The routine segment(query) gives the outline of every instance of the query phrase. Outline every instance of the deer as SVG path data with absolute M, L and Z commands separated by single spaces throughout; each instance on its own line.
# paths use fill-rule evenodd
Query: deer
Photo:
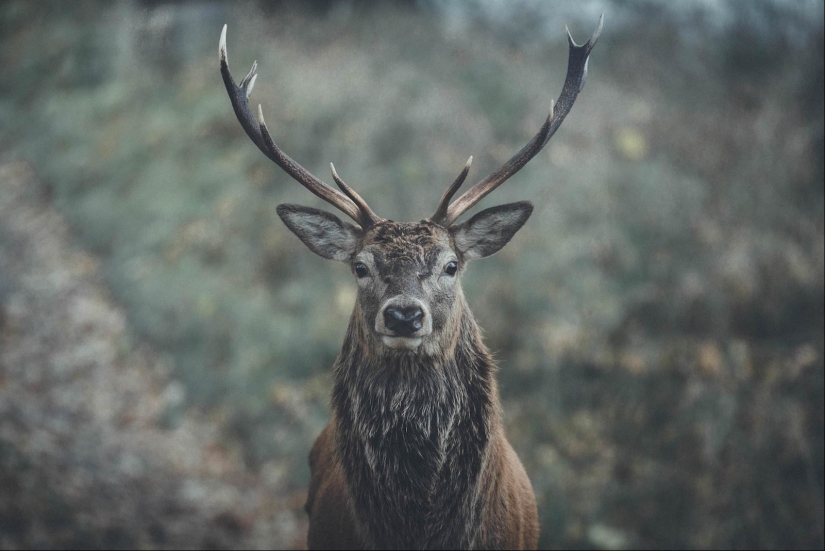
M 354 225 L 324 210 L 292 204 L 280 204 L 276 211 L 283 222 L 314 254 L 348 264 L 357 284 L 356 298 L 343 343 L 332 368 L 331 419 L 313 444 L 309 457 L 311 475 L 305 509 L 309 517 L 307 548 L 437 549 L 458 548 L 536 549 L 539 531 L 536 499 L 524 467 L 505 435 L 494 361 L 462 291 L 460 279 L 470 261 L 494 255 L 510 241 L 532 215 L 532 204 L 526 200 L 488 208 L 457 224 L 459 218 L 518 171 L 546 146 L 572 108 L 587 78 L 589 56 L 603 28 L 603 15 L 590 41 L 578 46 L 567 29 L 569 51 L 567 72 L 559 98 L 551 103 L 549 115 L 533 138 L 507 162 L 452 201 L 469 173 L 472 157 L 442 195 L 433 216 L 418 222 L 397 222 L 379 217 L 361 196 L 342 180 L 331 163 L 332 177 L 340 192 L 311 174 L 274 144 L 259 103 L 256 120 L 247 103 L 257 77 L 257 61 L 237 85 L 228 67 L 225 24 L 219 42 L 220 72 L 239 123 L 259 150 L 298 183 L 354 220 Z

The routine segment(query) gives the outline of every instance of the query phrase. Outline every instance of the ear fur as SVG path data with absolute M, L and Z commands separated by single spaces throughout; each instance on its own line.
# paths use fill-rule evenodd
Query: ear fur
M 323 258 L 347 262 L 351 259 L 355 252 L 361 231 L 354 226 L 325 211 L 309 207 L 291 204 L 282 204 L 277 207 L 278 215 L 290 230 L 311 250 Z
M 515 234 L 525 223 L 533 211 L 533 206 L 530 202 L 522 201 L 488 208 L 476 214 L 468 221 L 453 227 L 452 231 L 456 247 L 466 260 L 487 257 L 497 252 L 506 245 Z

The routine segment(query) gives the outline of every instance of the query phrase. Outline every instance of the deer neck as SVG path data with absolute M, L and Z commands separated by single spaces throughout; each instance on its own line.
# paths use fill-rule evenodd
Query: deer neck
M 480 331 L 462 299 L 452 335 L 446 335 L 445 350 L 440 354 L 403 352 L 381 353 L 369 348 L 368 336 L 363 334 L 356 311 L 351 320 L 347 338 L 335 366 L 335 380 L 332 403 L 336 415 L 338 451 L 346 476 L 353 505 L 367 537 L 376 545 L 387 547 L 470 547 L 481 516 L 480 484 L 499 410 L 498 397 L 493 375 L 494 364 L 481 339 Z

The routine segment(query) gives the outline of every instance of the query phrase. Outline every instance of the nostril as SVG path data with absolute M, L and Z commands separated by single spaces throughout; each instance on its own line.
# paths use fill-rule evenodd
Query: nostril
M 416 306 L 406 308 L 396 307 L 395 306 L 386 308 L 383 315 L 386 328 L 396 334 L 401 335 L 410 335 L 422 329 L 424 313 L 422 309 Z
M 404 321 L 405 317 L 404 313 L 399 309 L 391 307 L 385 310 L 385 319 L 391 319 L 395 321 Z

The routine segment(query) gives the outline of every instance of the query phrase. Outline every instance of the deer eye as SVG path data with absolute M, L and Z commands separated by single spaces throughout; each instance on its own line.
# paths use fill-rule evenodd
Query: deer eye
M 357 277 L 360 278 L 366 277 L 370 273 L 366 265 L 360 262 L 355 264 L 354 269 Z
M 453 261 L 452 261 L 448 263 L 447 264 L 444 269 L 445 273 L 449 276 L 453 276 L 456 274 L 457 270 L 457 263 Z

